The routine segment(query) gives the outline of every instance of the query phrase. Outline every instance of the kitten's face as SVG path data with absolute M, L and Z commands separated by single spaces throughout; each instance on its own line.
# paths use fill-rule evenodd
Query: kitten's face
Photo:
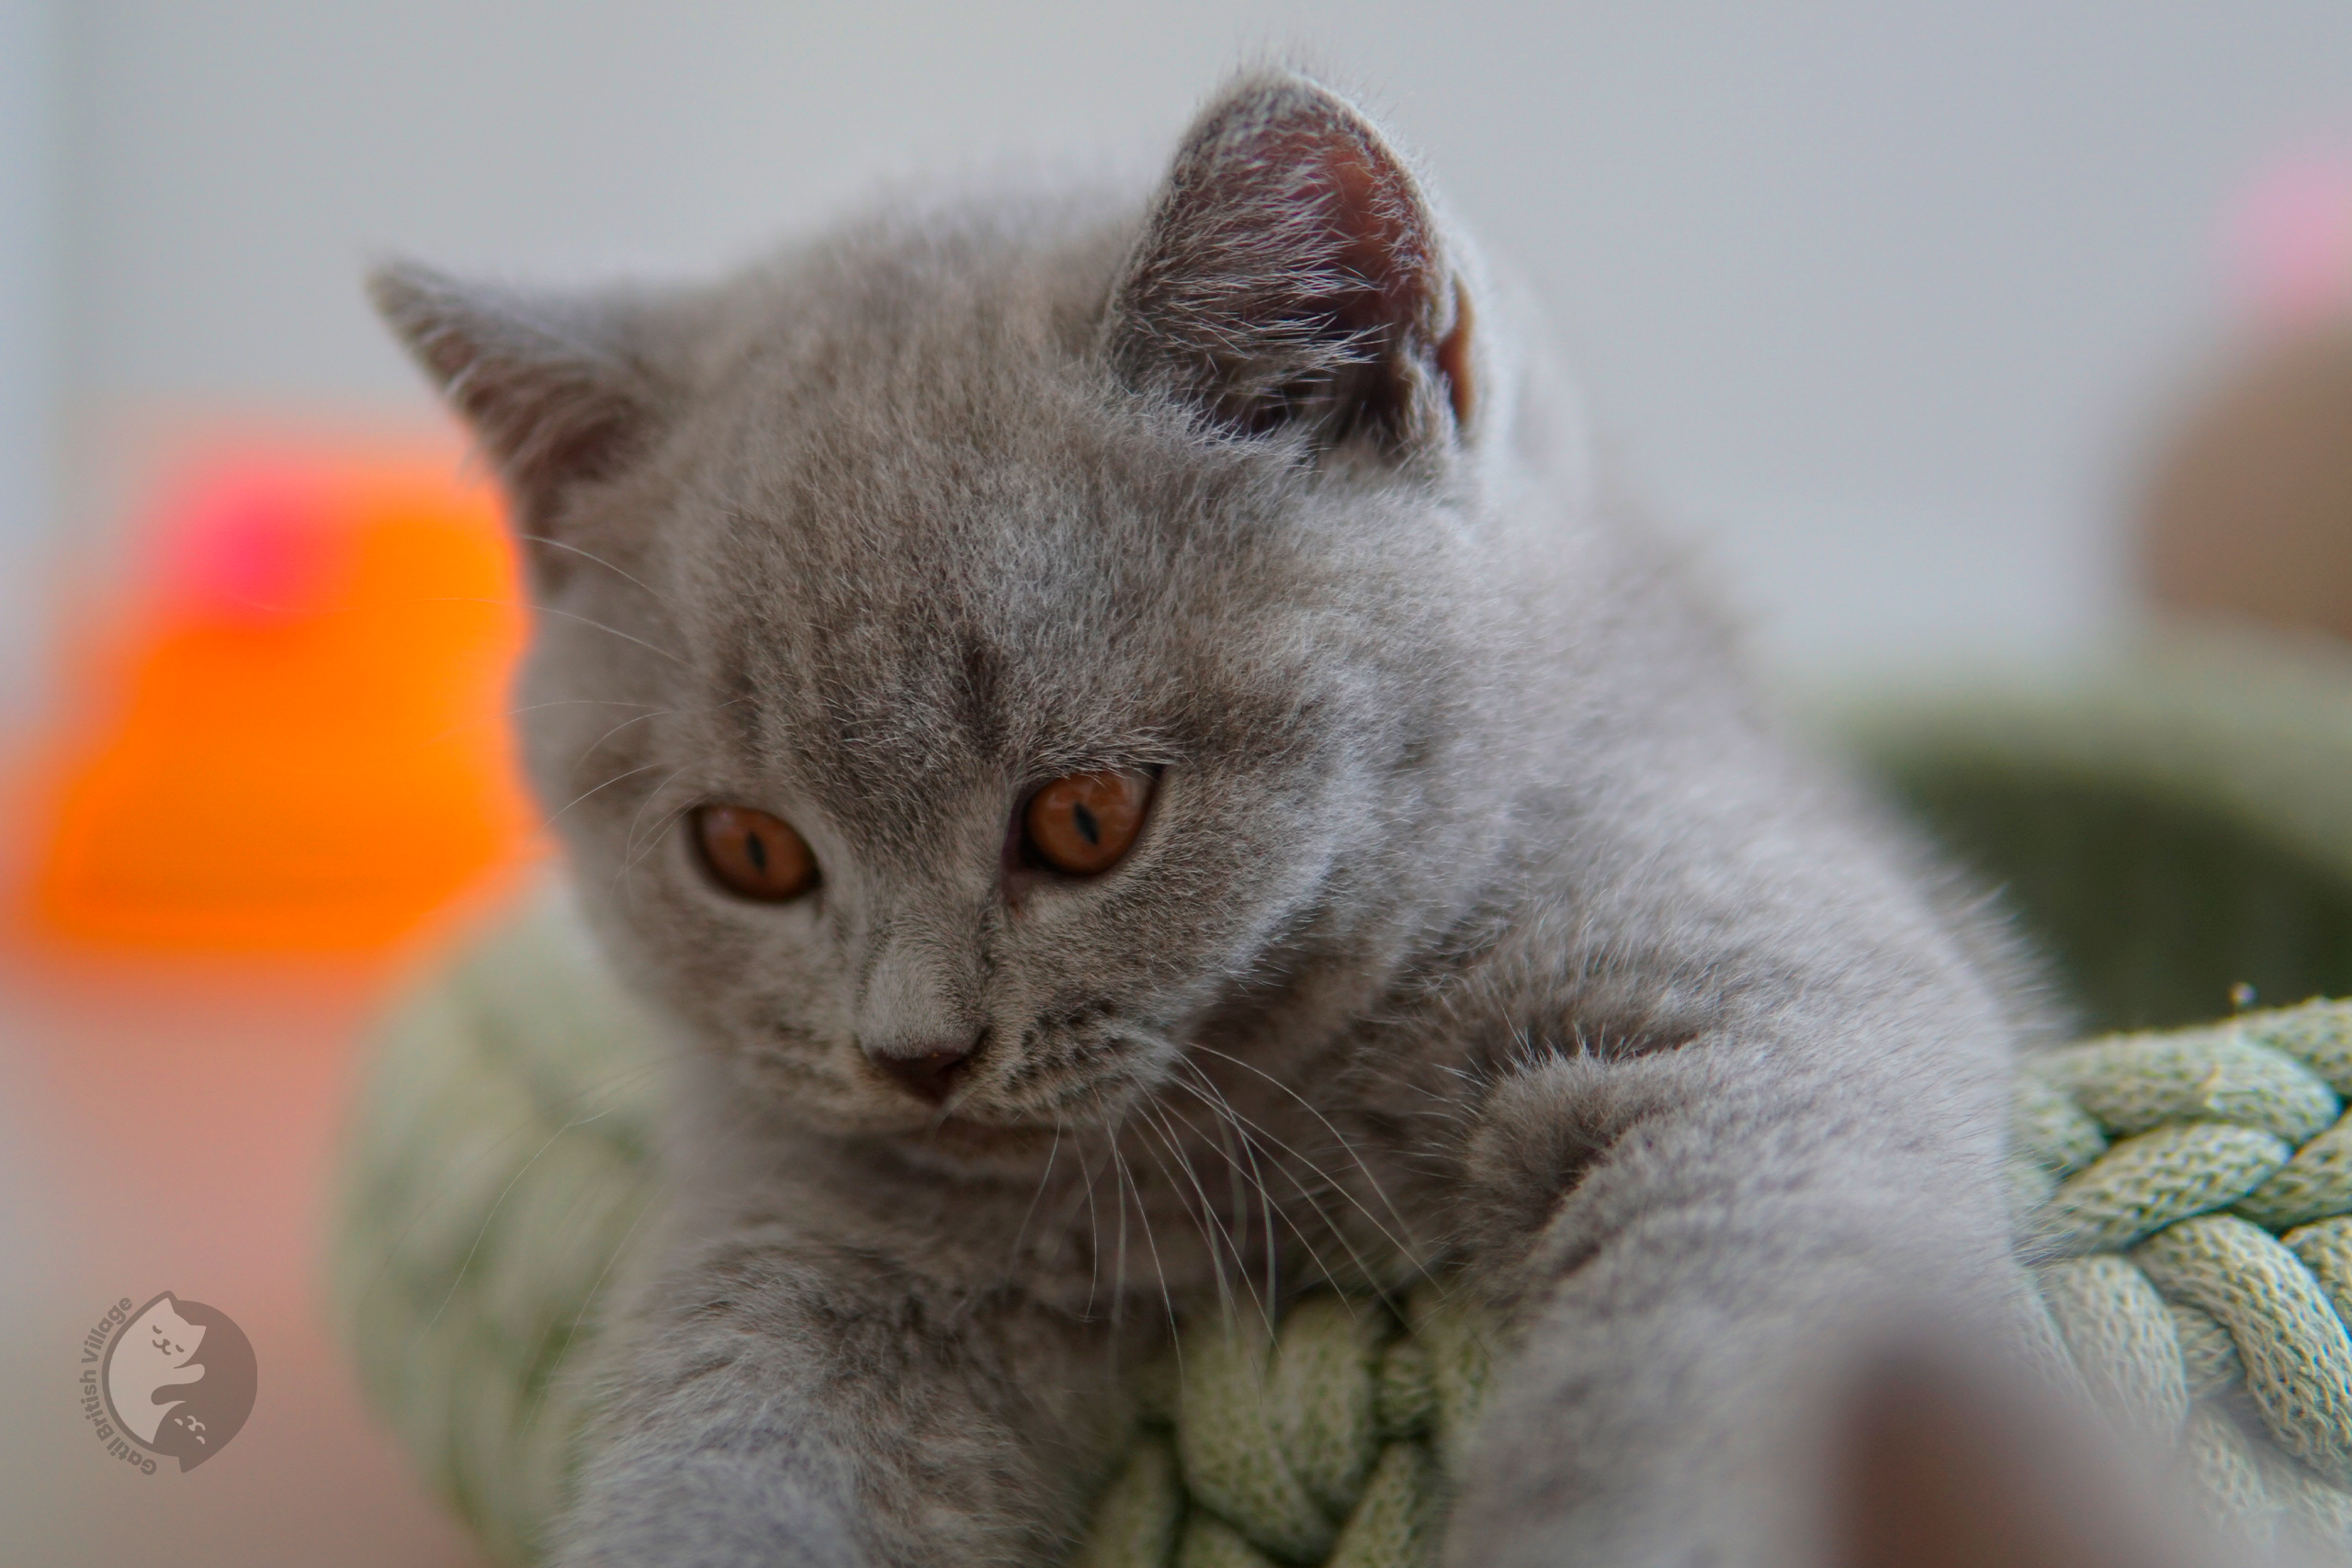
M 606 327 L 616 349 L 549 392 L 491 354 L 576 338 L 578 320 L 450 323 L 451 300 L 394 295 L 386 307 L 502 454 L 530 522 L 543 615 L 523 689 L 529 761 L 591 905 L 626 966 L 777 1104 L 819 1125 L 988 1143 L 1107 1119 L 1179 1070 L 1184 1043 L 1238 1043 L 1271 1016 L 1310 1029 L 1347 1010 L 1441 902 L 1465 789 L 1463 710 L 1482 686 L 1458 451 L 1471 436 L 1466 301 L 1402 167 L 1343 105 L 1286 78 L 1211 111 L 1148 226 L 1107 211 L 971 211 L 862 230 L 708 297 L 637 304 Z M 1124 853 L 1057 854 L 1030 808 L 1065 808 L 1057 780 L 1120 778 L 1144 808 Z M 1263 246 L 1226 256 L 1248 221 L 1323 250 L 1266 279 Z M 619 365 L 647 383 L 581 412 L 576 384 Z M 548 427 L 566 414 L 621 457 L 566 460 Z
M 797 1111 L 849 1127 L 922 1130 L 943 1111 L 876 1062 L 970 1048 L 944 1104 L 959 1122 L 1040 1129 L 1102 1117 L 1170 1069 L 1175 1045 L 1220 1003 L 1358 935 L 1354 880 L 1378 878 L 1387 835 L 1413 830 L 1398 792 L 1442 745 L 1452 695 L 1427 674 L 1444 629 L 1413 606 L 1458 573 L 1442 527 L 1372 483 L 1317 482 L 1289 453 L 1217 448 L 1089 382 L 1081 365 L 968 355 L 951 340 L 910 355 L 947 407 L 931 406 L 888 366 L 838 372 L 819 394 L 796 390 L 817 377 L 797 355 L 692 458 L 689 484 L 645 484 L 628 505 L 660 516 L 652 545 L 626 562 L 645 590 L 582 563 L 556 604 L 678 654 L 654 657 L 564 615 L 552 616 L 529 679 L 534 765 L 562 823 L 583 885 L 611 907 L 667 998 Z M 1149 781 L 1139 829 L 1108 870 L 1072 875 L 1038 853 L 1023 809 L 1057 780 L 1101 772 Z M 697 807 L 745 807 L 790 825 L 814 858 L 814 887 L 775 902 L 731 889 L 696 830 Z M 643 708 L 601 705 L 616 690 Z

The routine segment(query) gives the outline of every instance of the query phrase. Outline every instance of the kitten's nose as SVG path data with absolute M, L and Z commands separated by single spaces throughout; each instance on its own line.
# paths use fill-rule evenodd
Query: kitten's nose
M 979 1042 L 977 1038 L 958 1044 L 933 1041 L 913 1044 L 905 1051 L 889 1051 L 867 1047 L 869 1060 L 918 1098 L 933 1105 L 944 1103 L 963 1068 L 976 1052 Z

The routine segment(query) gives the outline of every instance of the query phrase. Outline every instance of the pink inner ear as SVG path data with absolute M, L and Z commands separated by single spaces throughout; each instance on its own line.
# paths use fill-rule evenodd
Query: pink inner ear
M 1470 352 L 1473 340 L 1473 315 L 1468 292 L 1457 278 L 1453 292 L 1455 313 L 1454 323 L 1436 350 L 1436 362 L 1441 372 L 1447 380 L 1451 402 L 1457 425 L 1466 427 L 1476 405 L 1470 362 Z
M 1363 429 L 1384 443 L 1425 439 L 1445 424 L 1442 414 L 1419 405 L 1418 389 L 1442 374 L 1457 422 L 1472 409 L 1468 317 L 1453 306 L 1432 219 L 1406 167 L 1368 123 L 1327 90 L 1298 77 L 1271 76 L 1244 84 L 1196 124 L 1171 173 L 1169 189 L 1117 297 L 1119 354 L 1129 372 L 1161 378 L 1227 427 L 1253 435 L 1295 421 L 1322 440 Z
M 1334 119 L 1307 121 L 1296 127 L 1280 151 L 1287 162 L 1317 171 L 1308 190 L 1322 208 L 1336 244 L 1333 258 L 1342 275 L 1360 285 L 1335 300 L 1335 323 L 1349 332 L 1367 332 L 1410 322 L 1424 311 L 1433 292 L 1426 236 L 1420 232 L 1417 202 L 1405 172 L 1352 125 Z
M 1353 127 L 1344 123 L 1305 127 L 1296 154 L 1301 163 L 1320 163 L 1332 231 L 1339 236 L 1338 259 L 1344 273 L 1363 282 L 1363 289 L 1342 296 L 1334 311 L 1335 323 L 1349 332 L 1376 333 L 1385 328 L 1424 326 L 1431 321 L 1439 287 L 1424 214 L 1404 170 Z M 1457 277 L 1453 284 L 1453 321 L 1433 351 L 1457 425 L 1466 427 L 1476 405 L 1470 359 L 1474 323 L 1467 290 Z

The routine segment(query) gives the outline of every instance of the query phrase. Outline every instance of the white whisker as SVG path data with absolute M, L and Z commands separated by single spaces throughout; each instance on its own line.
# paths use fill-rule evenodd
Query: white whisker
M 613 775 L 576 795 L 564 806 L 543 819 L 541 827 L 551 829 L 557 819 L 582 802 L 614 784 L 640 773 L 651 771 L 660 764 L 649 763 Z
M 1214 1100 L 1193 1085 L 1173 1079 L 1216 1113 L 1231 1118 L 1246 1142 L 1254 1145 L 1255 1136 L 1263 1136 L 1279 1150 L 1298 1159 L 1327 1185 L 1335 1187 L 1327 1172 L 1236 1111 L 1220 1093 Z M 1340 1244 L 1359 1273 L 1369 1279 L 1378 1278 L 1356 1252 L 1343 1231 L 1299 1177 L 1279 1159 L 1272 1162 L 1321 1223 L 1324 1232 Z M 1276 1213 L 1302 1246 L 1317 1271 L 1332 1281 L 1342 1277 L 1321 1254 L 1312 1235 L 1283 1207 L 1275 1203 L 1261 1177 L 1256 1175 L 1254 1156 L 1252 1167 L 1260 1195 L 1267 1210 L 1270 1232 Z
M 636 577 L 606 559 L 567 541 L 537 534 L 518 533 L 515 536 L 520 540 L 570 552 L 605 569 L 641 590 L 659 602 L 668 605 L 673 603 L 668 597 Z
M 1241 1058 L 1196 1042 L 1192 1047 L 1246 1069 L 1292 1098 L 1324 1127 L 1340 1149 L 1352 1161 L 1399 1228 L 1409 1235 L 1413 1226 L 1396 1208 L 1377 1178 L 1352 1144 L 1317 1107 L 1288 1084 Z M 1390 1244 L 1409 1258 L 1418 1257 L 1417 1251 L 1399 1239 L 1366 1205 L 1347 1192 L 1342 1185 L 1333 1182 L 1334 1189 L 1348 1197 Z
M 549 606 L 526 604 L 517 601 L 466 596 L 438 596 L 426 602 L 438 603 L 468 603 L 526 610 L 534 614 L 559 616 L 606 633 L 642 648 L 685 668 L 693 668 L 692 660 L 639 637 L 584 615 Z
M 616 724 L 582 751 L 575 761 L 583 762 L 615 736 L 628 728 L 650 719 L 674 716 L 683 710 L 672 708 L 651 708 Z
M 1008 1263 L 1008 1269 L 1018 1268 L 1021 1252 L 1038 1205 L 1046 1191 L 1054 1169 L 1063 1134 L 1063 1119 L 1057 1113 L 1055 1120 L 1055 1136 L 1037 1185 L 1016 1234 Z

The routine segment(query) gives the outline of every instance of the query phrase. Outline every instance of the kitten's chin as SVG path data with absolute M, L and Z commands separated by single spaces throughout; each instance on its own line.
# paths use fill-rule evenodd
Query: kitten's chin
M 1000 1175 L 1034 1172 L 1038 1163 L 1049 1157 L 1058 1134 L 1052 1125 L 996 1124 L 952 1115 L 943 1120 L 926 1122 L 921 1129 L 896 1133 L 890 1139 L 910 1164 L 947 1175 Z
M 980 1154 L 1035 1150 L 1041 1153 L 1049 1145 L 1055 1134 L 1053 1127 L 1019 1124 L 1004 1125 L 952 1116 L 925 1140 L 959 1152 Z
M 808 1132 L 861 1142 L 877 1142 L 916 1150 L 931 1150 L 948 1157 L 978 1157 L 1046 1152 L 1057 1137 L 1057 1122 L 985 1104 L 942 1110 L 903 1100 L 847 1094 L 823 1100 L 805 1094 L 779 1098 L 776 1113 Z

